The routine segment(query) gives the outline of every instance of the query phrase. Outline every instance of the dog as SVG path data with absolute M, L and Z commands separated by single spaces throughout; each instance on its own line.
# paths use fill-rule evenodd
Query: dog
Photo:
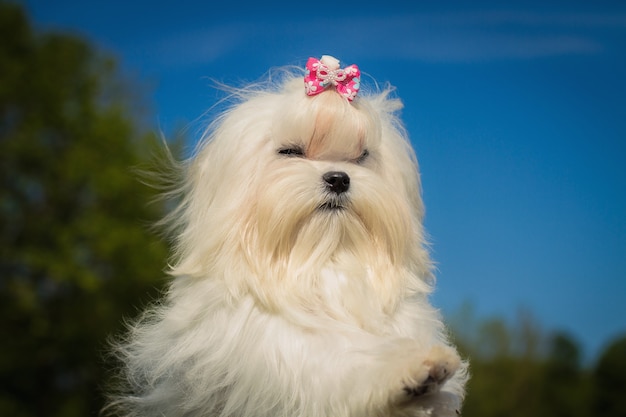
M 422 222 L 424 212 L 416 157 L 397 114 L 402 106 L 390 87 L 360 94 L 362 74 L 356 65 L 341 68 L 335 57 L 310 58 L 304 71 L 288 70 L 277 80 L 235 91 L 236 103 L 214 120 L 191 159 L 179 164 L 178 203 L 167 219 L 175 238 L 170 272 L 172 279 L 162 301 L 147 309 L 114 348 L 121 362 L 123 386 L 106 407 L 107 412 L 125 416 L 204 417 L 444 417 L 459 415 L 469 368 L 453 347 L 439 313 L 428 301 L 435 281 Z

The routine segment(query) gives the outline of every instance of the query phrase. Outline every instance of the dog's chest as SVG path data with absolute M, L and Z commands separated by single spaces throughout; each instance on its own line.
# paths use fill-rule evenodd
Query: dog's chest
M 367 267 L 349 268 L 335 268 L 324 268 L 320 273 L 319 280 L 319 291 L 326 310 L 335 316 L 340 316 L 345 320 L 358 323 L 360 327 L 368 327 L 381 320 L 384 315 L 380 297 L 373 283 L 372 272 Z

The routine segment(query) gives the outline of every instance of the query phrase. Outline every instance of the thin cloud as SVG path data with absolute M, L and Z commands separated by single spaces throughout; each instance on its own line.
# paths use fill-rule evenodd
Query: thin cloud
M 279 20 L 259 20 L 224 22 L 205 29 L 192 29 L 186 32 L 167 35 L 159 40 L 141 48 L 161 65 L 178 67 L 216 62 L 229 54 L 245 54 L 246 50 L 255 49 L 255 54 L 262 54 L 265 45 L 280 45 L 285 55 L 292 56 L 330 46 L 332 50 L 348 50 L 355 59 L 363 57 L 387 59 L 391 58 L 432 62 L 461 63 L 506 60 L 526 60 L 556 56 L 596 54 L 622 48 L 619 39 L 624 37 L 626 30 L 626 14 L 543 13 L 537 12 L 485 11 L 461 13 L 420 13 L 411 15 L 313 18 L 299 17 L 286 23 Z
M 161 37 L 145 40 L 129 47 L 134 51 L 132 54 L 140 56 L 152 64 L 169 69 L 193 66 L 200 63 L 205 64 L 218 61 L 225 55 L 241 48 L 249 37 L 250 26 L 239 23 L 229 23 L 221 25 L 214 25 L 210 27 L 199 29 L 195 28 L 175 33 L 163 33 Z
M 626 29 L 626 16 L 557 14 L 553 15 L 533 13 L 493 12 L 473 13 L 452 13 L 422 14 L 381 18 L 369 18 L 353 21 L 354 29 L 350 32 L 359 34 L 359 39 L 352 42 L 359 45 L 358 51 L 367 56 L 377 56 L 436 62 L 464 62 L 521 59 L 525 60 L 552 56 L 594 54 L 610 49 L 610 41 L 604 31 L 618 29 L 622 34 Z

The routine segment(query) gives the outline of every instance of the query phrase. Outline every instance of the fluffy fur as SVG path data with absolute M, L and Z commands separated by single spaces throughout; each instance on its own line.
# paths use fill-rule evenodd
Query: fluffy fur
M 450 344 L 438 312 L 427 301 L 433 282 L 422 224 L 423 210 L 416 159 L 396 114 L 402 104 L 389 96 L 389 89 L 361 96 L 350 104 L 331 89 L 311 98 L 305 95 L 302 79 L 290 74 L 278 83 L 237 92 L 240 100 L 213 123 L 193 158 L 182 165 L 179 205 L 168 218 L 176 237 L 171 273 L 172 280 L 164 300 L 147 311 L 115 349 L 124 366 L 122 392 L 112 400 L 107 410 L 123 416 L 310 417 L 456 416 L 461 405 L 467 367 Z M 350 178 L 349 190 L 341 193 L 332 192 L 323 177 L 327 172 L 343 172 Z

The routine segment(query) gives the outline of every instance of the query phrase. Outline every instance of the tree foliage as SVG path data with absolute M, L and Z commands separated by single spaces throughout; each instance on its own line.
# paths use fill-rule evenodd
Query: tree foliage
M 151 135 L 139 132 L 131 100 L 121 94 L 123 84 L 112 60 L 101 55 L 82 40 L 68 35 L 35 33 L 19 6 L 0 2 L 0 194 L 0 406 L 0 416 L 83 416 L 95 414 L 102 402 L 100 393 L 104 371 L 102 355 L 107 335 L 119 329 L 122 317 L 136 314 L 135 308 L 161 285 L 166 257 L 166 245 L 148 231 L 147 225 L 160 215 L 160 206 L 146 204 L 153 196 L 153 191 L 139 182 L 131 170 L 147 161 L 157 142 Z
M 593 406 L 597 416 L 613 416 L 626 417 L 626 399 L 623 397 L 626 392 L 626 336 L 615 341 L 609 345 L 600 359 L 593 373 L 594 384 L 593 389 Z
M 469 358 L 471 377 L 463 410 L 463 417 L 586 417 L 591 416 L 614 417 L 626 417 L 626 409 L 623 396 L 626 391 L 626 337 L 613 341 L 595 364 L 583 365 L 581 349 L 575 339 L 565 332 L 557 331 L 545 334 L 531 314 L 526 311 L 521 312 L 517 320 L 511 323 L 499 318 L 476 320 L 471 307 L 465 306 L 452 322 L 453 332 L 458 337 L 458 344 L 464 356 Z

